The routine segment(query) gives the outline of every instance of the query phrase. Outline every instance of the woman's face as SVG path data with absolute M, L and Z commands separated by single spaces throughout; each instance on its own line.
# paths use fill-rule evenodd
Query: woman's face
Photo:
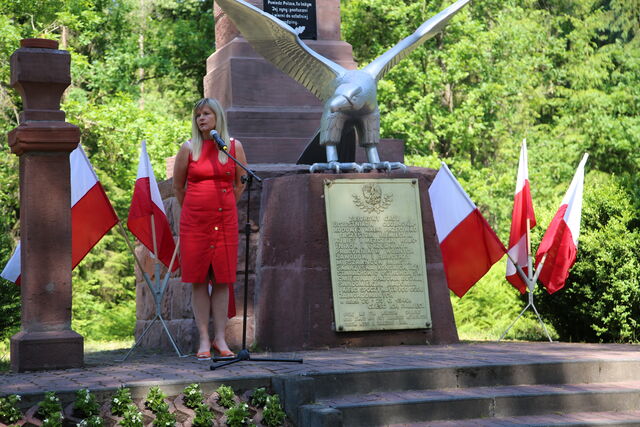
M 209 138 L 210 131 L 215 129 L 216 123 L 216 115 L 213 111 L 208 105 L 204 105 L 202 108 L 197 111 L 195 116 L 196 122 L 200 131 L 204 138 Z

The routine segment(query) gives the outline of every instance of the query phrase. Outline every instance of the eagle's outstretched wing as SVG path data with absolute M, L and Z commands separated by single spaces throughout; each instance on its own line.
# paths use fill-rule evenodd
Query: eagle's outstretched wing
M 332 83 L 335 79 L 345 73 L 346 69 L 314 51 L 305 45 L 290 26 L 269 14 L 242 0 L 215 0 L 257 53 L 261 55 L 283 72 L 297 81 L 324 102 L 333 95 L 335 87 Z
M 457 2 L 442 11 L 424 23 L 411 35 L 402 40 L 389 50 L 362 69 L 374 77 L 377 81 L 384 77 L 391 68 L 427 40 L 431 38 L 441 31 L 448 21 L 454 15 L 467 4 L 471 0 L 458 0 Z

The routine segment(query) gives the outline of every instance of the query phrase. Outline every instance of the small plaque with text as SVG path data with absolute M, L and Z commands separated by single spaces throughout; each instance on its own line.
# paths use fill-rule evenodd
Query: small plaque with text
M 316 7 L 316 0 L 264 0 L 263 5 L 264 12 L 268 13 L 278 18 L 293 28 L 301 39 L 308 39 L 317 40 Z

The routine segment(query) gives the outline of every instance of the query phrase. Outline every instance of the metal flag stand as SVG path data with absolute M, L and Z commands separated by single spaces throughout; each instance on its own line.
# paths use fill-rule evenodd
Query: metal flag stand
M 174 251 L 168 270 L 163 279 L 161 279 L 161 267 L 157 256 L 154 256 L 154 282 L 153 284 L 149 276 L 144 270 L 140 261 L 136 255 L 133 247 L 122 224 L 118 222 L 119 229 L 136 261 L 144 279 L 151 292 L 154 299 L 155 307 L 155 316 L 145 328 L 134 344 L 129 350 L 124 357 L 115 361 L 121 362 L 125 361 L 133 351 L 140 343 L 145 335 L 157 321 L 159 321 L 168 337 L 174 349 L 180 358 L 190 356 L 182 353 L 178 347 L 167 326 L 165 320 L 162 316 L 162 309 L 161 305 L 171 272 L 177 253 L 179 246 L 179 238 Z M 154 250 L 154 255 L 158 253 L 157 248 L 154 218 L 152 214 L 151 221 Z
M 516 268 L 518 273 L 527 286 L 528 298 L 528 302 L 526 306 L 504 332 L 498 340 L 498 342 L 501 341 L 515 324 L 523 315 L 527 309 L 532 308 L 550 343 L 553 341 L 534 303 L 534 290 L 539 276 L 547 256 L 547 253 L 543 257 L 535 272 L 533 270 L 532 259 L 530 247 L 530 234 L 529 219 L 527 219 L 527 244 L 528 274 L 525 274 L 521 267 L 517 263 L 507 252 L 507 256 L 509 257 Z

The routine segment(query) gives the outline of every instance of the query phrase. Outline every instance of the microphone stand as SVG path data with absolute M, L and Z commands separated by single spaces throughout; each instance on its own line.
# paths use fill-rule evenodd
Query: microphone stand
M 209 370 L 214 370 L 218 368 L 236 363 L 242 361 L 275 362 L 284 362 L 303 363 L 303 359 L 285 359 L 263 358 L 252 358 L 249 351 L 246 346 L 247 324 L 248 286 L 248 276 L 249 246 L 251 229 L 249 216 L 250 214 L 251 189 L 254 178 L 259 183 L 263 181 L 252 171 L 228 152 L 228 148 L 222 139 L 216 138 L 217 134 L 213 137 L 219 148 L 237 165 L 248 173 L 241 178 L 242 182 L 247 184 L 247 194 L 246 217 L 245 227 L 244 231 L 245 235 L 245 254 L 244 277 L 243 325 L 242 336 L 242 349 L 234 358 L 223 358 L 213 357 L 214 362 L 220 361 L 223 363 L 212 363 Z

